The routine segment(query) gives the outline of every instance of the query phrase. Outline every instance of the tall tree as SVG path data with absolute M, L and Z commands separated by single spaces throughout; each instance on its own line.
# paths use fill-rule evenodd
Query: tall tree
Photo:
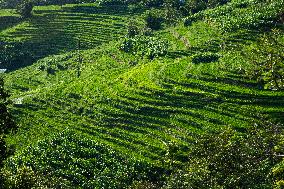
M 4 83 L 3 78 L 0 78 L 0 168 L 2 165 L 2 163 L 5 158 L 7 158 L 8 152 L 8 150 L 5 141 L 5 137 L 8 132 L 15 128 L 15 125 L 7 108 L 9 94 L 5 91 L 4 87 Z

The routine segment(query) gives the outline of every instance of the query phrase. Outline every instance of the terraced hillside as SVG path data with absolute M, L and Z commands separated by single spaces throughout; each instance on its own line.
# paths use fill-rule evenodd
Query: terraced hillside
M 16 43 L 17 45 L 18 51 L 27 52 L 26 59 L 27 63 L 23 65 L 20 61 L 15 61 L 5 66 L 11 69 L 13 69 L 30 64 L 34 61 L 49 55 L 53 55 L 76 50 L 77 49 L 90 49 L 95 48 L 103 43 L 117 39 L 126 33 L 126 26 L 128 18 L 134 18 L 136 13 L 134 13 L 126 7 L 116 6 L 104 7 L 93 4 L 84 4 L 80 5 L 51 6 L 35 7 L 33 17 L 28 20 L 18 21 L 20 20 L 15 13 L 7 11 L 10 15 L 6 17 L 3 10 L 3 17 L 0 18 L 8 22 L 1 24 L 3 28 L 0 33 L 0 41 L 8 43 Z M 11 26 L 13 19 L 15 23 L 13 26 L 7 28 L 4 26 Z
M 39 177 L 40 183 L 44 183 L 51 188 L 128 188 L 137 182 L 152 183 L 151 188 L 161 188 L 170 174 L 183 167 L 189 160 L 188 154 L 197 139 L 204 134 L 226 130 L 228 127 L 244 135 L 251 125 L 260 125 L 264 122 L 283 123 L 284 113 L 284 91 L 264 89 L 255 79 L 244 73 L 253 67 L 244 55 L 244 50 L 256 45 L 259 38 L 265 33 L 267 28 L 249 29 L 242 29 L 226 32 L 215 23 L 211 20 L 197 19 L 187 27 L 182 23 L 154 32 L 154 36 L 168 41 L 170 45 L 169 52 L 164 56 L 151 59 L 120 51 L 119 37 L 125 35 L 127 20 L 141 13 L 133 13 L 124 7 L 103 7 L 93 4 L 76 5 L 36 7 L 34 17 L 10 28 L 2 30 L 0 39 L 16 42 L 18 40 L 31 49 L 37 60 L 31 65 L 11 72 L 5 75 L 5 83 L 12 95 L 11 112 L 19 126 L 18 131 L 9 135 L 6 142 L 15 148 L 15 155 L 6 161 L 6 166 L 14 175 L 21 174 L 21 167 L 28 167 L 28 172 Z M 283 34 L 283 23 L 274 26 Z M 77 46 L 78 39 L 81 43 L 81 50 L 73 51 Z M 201 58 L 210 56 L 214 58 L 209 60 Z M 50 179 L 54 185 L 47 184 Z M 284 41 L 282 34 L 279 40 Z M 211 13 L 204 11 L 204 15 Z

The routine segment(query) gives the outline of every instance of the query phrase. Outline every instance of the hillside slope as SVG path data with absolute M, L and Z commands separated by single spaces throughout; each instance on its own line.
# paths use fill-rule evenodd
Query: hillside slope
M 265 121 L 283 123 L 284 111 L 284 91 L 266 90 L 254 79 L 246 75 L 246 70 L 250 69 L 251 65 L 244 55 L 244 51 L 257 43 L 264 33 L 273 33 L 266 27 L 260 26 L 256 29 L 251 27 L 229 30 L 225 27 L 226 33 L 218 26 L 219 8 L 213 9 L 217 15 L 210 20 L 199 18 L 188 26 L 184 26 L 183 23 L 155 32 L 155 36 L 169 41 L 170 49 L 166 56 L 150 59 L 119 51 L 119 43 L 113 40 L 125 34 L 125 22 L 131 15 L 121 7 L 121 13 L 89 4 L 77 6 L 69 5 L 60 10 L 56 7 L 37 7 L 34 18 L 1 32 L 1 39 L 9 40 L 20 40 L 29 47 L 29 42 L 39 47 L 31 50 L 40 59 L 29 66 L 8 73 L 5 77 L 6 87 L 11 91 L 13 104 L 11 111 L 20 128 L 8 138 L 8 143 L 16 149 L 15 156 L 9 159 L 6 164 L 16 175 L 18 166 L 28 166 L 37 174 L 51 178 L 63 188 L 126 188 L 136 180 L 143 180 L 157 184 L 154 188 L 160 187 L 171 172 L 183 167 L 189 159 L 188 153 L 197 138 L 206 133 L 222 131 L 229 127 L 244 134 L 251 125 L 260 124 Z M 281 33 L 281 40 L 283 41 L 283 23 L 275 26 Z M 198 60 L 209 54 L 216 58 L 208 61 Z M 74 51 L 78 39 L 82 42 L 81 51 Z M 203 11 L 203 18 L 213 13 Z M 124 176 L 124 172 L 130 173 Z M 40 18 L 45 19 L 44 23 Z

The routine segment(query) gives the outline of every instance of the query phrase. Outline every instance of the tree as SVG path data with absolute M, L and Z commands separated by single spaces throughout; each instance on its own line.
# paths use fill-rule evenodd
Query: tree
M 17 7 L 17 11 L 23 18 L 27 18 L 32 16 L 33 3 L 31 1 L 27 0 L 23 0 L 20 4 L 19 3 Z
M 15 125 L 7 109 L 8 100 L 7 99 L 9 96 L 7 92 L 5 91 L 4 87 L 4 83 L 3 78 L 0 78 L 0 168 L 2 165 L 2 161 L 6 158 L 8 154 L 8 150 L 5 141 L 5 135 L 10 131 L 15 128 Z
M 284 185 L 283 178 L 284 172 L 283 155 L 284 151 L 283 144 L 283 125 L 263 121 L 260 125 L 256 124 L 248 129 L 245 133 L 240 133 L 230 128 L 225 129 L 220 133 L 211 133 L 198 137 L 190 150 L 189 157 L 189 161 L 183 169 L 178 171 L 170 178 L 166 189 L 181 188 L 179 189 L 198 188 L 272 188 L 276 183 L 279 187 Z
M 244 52 L 246 57 L 251 64 L 252 68 L 248 71 L 248 75 L 252 76 L 252 77 L 257 79 L 259 83 L 264 83 L 264 89 L 283 90 L 284 88 L 284 51 L 283 53 L 284 44 L 281 40 L 282 33 L 278 30 L 273 30 L 272 32 L 267 34 L 263 35 L 257 43 L 252 45 Z
M 10 131 L 15 128 L 15 125 L 7 108 L 8 103 L 8 99 L 9 95 L 4 88 L 4 83 L 3 78 L 0 78 L 0 135 L 2 134 L 6 134 Z

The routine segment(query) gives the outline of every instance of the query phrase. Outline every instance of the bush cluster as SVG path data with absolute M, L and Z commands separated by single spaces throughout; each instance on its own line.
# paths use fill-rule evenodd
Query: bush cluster
M 121 45 L 120 46 L 120 50 L 142 57 L 145 56 L 151 59 L 152 59 L 158 56 L 162 56 L 166 54 L 168 51 L 168 46 L 169 48 L 168 42 L 167 42 L 156 37 L 146 36 L 137 36 L 133 38 L 125 38 Z

